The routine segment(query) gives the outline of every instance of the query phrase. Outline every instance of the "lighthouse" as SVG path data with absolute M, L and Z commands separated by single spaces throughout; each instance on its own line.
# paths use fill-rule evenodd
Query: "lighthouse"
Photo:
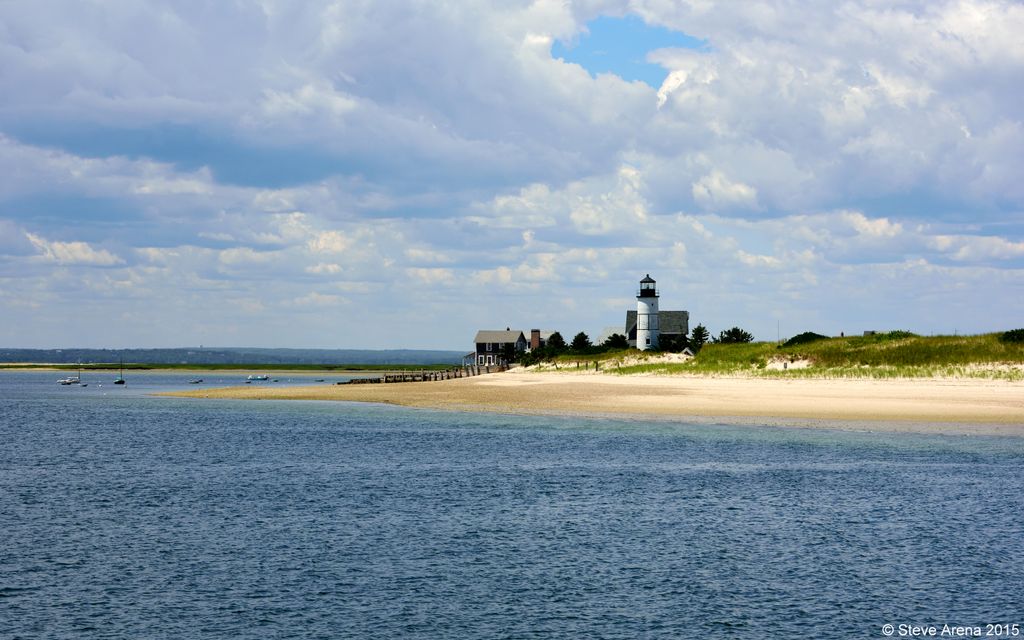
M 640 282 L 640 287 L 637 297 L 636 340 L 636 348 L 640 350 L 658 350 L 659 326 L 659 319 L 658 296 L 656 288 L 656 281 L 647 274 Z

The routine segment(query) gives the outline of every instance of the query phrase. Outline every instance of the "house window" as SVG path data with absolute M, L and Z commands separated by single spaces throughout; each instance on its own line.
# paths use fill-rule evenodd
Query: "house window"
M 488 352 L 493 351 L 493 348 L 494 344 L 492 343 L 487 343 L 486 349 Z
M 645 339 L 645 343 L 648 345 L 652 344 L 651 343 L 651 339 L 649 337 Z
M 482 365 L 485 364 L 485 356 L 483 355 L 479 355 L 478 358 L 478 364 Z
M 488 355 L 487 358 L 487 363 L 485 364 L 489 365 L 494 364 L 494 357 L 490 355 Z

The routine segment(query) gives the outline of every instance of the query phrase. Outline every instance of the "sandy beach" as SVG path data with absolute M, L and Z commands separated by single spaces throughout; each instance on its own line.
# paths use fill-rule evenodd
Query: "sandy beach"
M 904 431 L 997 433 L 1024 435 L 1024 385 L 1014 382 L 967 379 L 852 380 L 848 379 L 800 379 L 796 380 L 662 376 L 628 376 L 512 371 L 446 381 L 376 384 L 279 387 L 268 385 L 189 390 L 168 395 L 205 398 L 320 400 L 368 402 L 461 411 L 592 416 L 642 416 L 650 418 L 758 419 L 762 422 L 810 426 L 825 420 L 832 426 L 846 425 Z

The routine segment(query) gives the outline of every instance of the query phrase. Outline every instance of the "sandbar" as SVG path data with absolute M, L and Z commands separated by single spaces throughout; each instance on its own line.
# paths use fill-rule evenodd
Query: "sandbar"
M 303 386 L 251 386 L 183 391 L 166 394 L 182 397 L 275 400 L 305 400 L 366 402 L 459 411 L 618 417 L 733 419 L 810 426 L 822 423 L 902 431 L 1024 435 L 1024 383 L 999 380 L 959 379 L 795 379 L 628 375 L 513 371 L 442 381 L 371 384 Z

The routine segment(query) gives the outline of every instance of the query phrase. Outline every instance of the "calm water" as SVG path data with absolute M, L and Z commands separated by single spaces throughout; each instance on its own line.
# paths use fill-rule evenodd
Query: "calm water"
M 187 388 L 188 375 L 131 375 L 126 389 L 93 381 L 88 388 L 58 387 L 54 373 L 0 373 L 0 638 L 395 638 L 558 637 L 607 638 L 877 638 L 884 623 L 967 624 L 1024 623 L 1024 439 L 880 434 L 732 426 L 466 415 L 347 404 L 178 400 L 145 396 L 150 389 Z

